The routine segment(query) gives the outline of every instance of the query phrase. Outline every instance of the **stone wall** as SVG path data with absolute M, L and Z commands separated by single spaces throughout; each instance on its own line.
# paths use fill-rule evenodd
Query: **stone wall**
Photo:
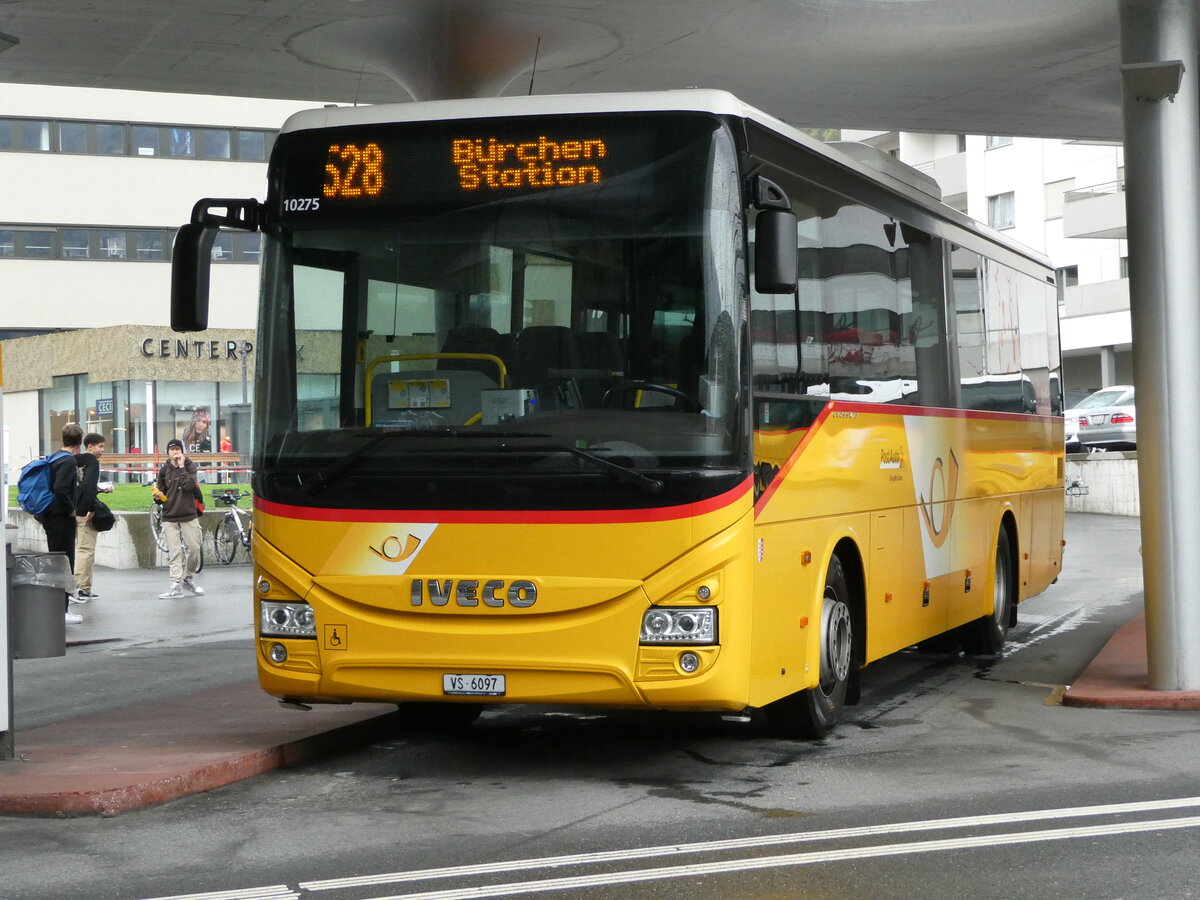
M 114 511 L 116 522 L 112 530 L 98 535 L 95 563 L 99 566 L 122 569 L 165 567 L 168 562 L 166 553 L 159 550 L 150 533 L 147 513 Z M 47 548 L 44 530 L 33 517 L 19 508 L 8 508 L 8 523 L 18 528 L 14 552 L 45 552 Z M 212 543 L 213 529 L 224 512 L 209 510 L 203 514 L 201 524 L 205 545 L 205 565 L 216 564 Z
M 1108 452 L 1068 454 L 1065 465 L 1066 511 L 1129 516 L 1139 516 L 1140 503 L 1136 452 Z

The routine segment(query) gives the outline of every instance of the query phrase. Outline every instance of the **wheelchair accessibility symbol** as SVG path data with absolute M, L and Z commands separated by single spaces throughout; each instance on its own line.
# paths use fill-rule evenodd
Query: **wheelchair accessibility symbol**
M 336 650 L 340 651 L 348 649 L 348 629 L 346 625 L 324 625 L 324 648 L 328 650 Z

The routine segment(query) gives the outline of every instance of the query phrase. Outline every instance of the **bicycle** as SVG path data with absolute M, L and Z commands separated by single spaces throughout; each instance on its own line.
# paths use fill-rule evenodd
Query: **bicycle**
M 163 512 L 165 501 L 156 495 L 153 499 L 148 514 L 150 529 L 154 541 L 159 550 L 164 553 L 169 552 L 165 537 L 163 526 Z M 200 544 L 199 555 L 195 572 L 199 573 L 203 570 L 205 559 L 203 535 Z M 147 483 L 147 487 L 155 487 L 154 483 Z
M 252 539 L 253 523 L 250 513 L 241 509 L 238 505 L 241 498 L 251 496 L 251 492 L 244 492 L 233 489 L 213 490 L 213 504 L 226 506 L 227 510 L 215 528 L 213 535 L 214 550 L 218 560 L 226 566 L 232 563 L 240 545 L 248 558 L 252 556 Z

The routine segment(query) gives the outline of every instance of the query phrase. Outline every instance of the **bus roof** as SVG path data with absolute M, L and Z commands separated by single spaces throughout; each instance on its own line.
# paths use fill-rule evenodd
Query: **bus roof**
M 790 124 L 745 103 L 727 91 L 709 89 L 684 89 L 660 91 L 566 94 L 459 99 L 397 103 L 349 107 L 333 105 L 294 113 L 282 124 L 281 133 L 322 128 L 402 122 L 420 122 L 488 118 L 634 112 L 703 112 L 753 121 L 869 179 L 881 183 L 919 205 L 936 211 L 942 218 L 1006 248 L 1050 270 L 1053 266 L 1045 255 L 942 203 L 940 189 L 933 178 L 868 145 L 849 142 L 823 143 Z

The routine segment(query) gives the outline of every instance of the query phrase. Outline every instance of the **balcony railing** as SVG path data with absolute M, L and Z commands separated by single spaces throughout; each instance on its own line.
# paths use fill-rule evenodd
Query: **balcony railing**
M 1064 202 L 1069 203 L 1125 192 L 1125 183 L 1124 178 L 1111 182 L 1064 192 Z

